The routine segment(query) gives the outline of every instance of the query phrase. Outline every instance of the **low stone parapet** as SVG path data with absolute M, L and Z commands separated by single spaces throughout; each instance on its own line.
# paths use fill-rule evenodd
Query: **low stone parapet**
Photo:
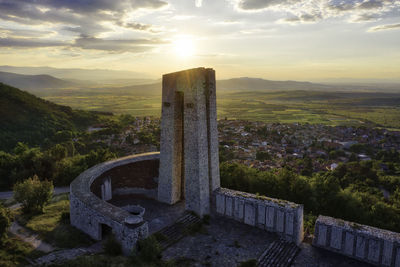
M 354 223 L 330 217 L 320 215 L 317 220 L 315 226 L 315 233 L 313 241 L 313 245 L 319 247 L 378 266 L 400 267 L 400 234 L 393 232 L 369 226 Z
M 275 199 L 248 193 L 222 188 L 221 188 L 214 191 L 215 201 L 214 206 L 216 214 L 228 217 L 252 226 L 258 227 L 267 231 L 276 233 L 288 241 L 296 243 L 298 245 L 303 241 L 303 205 L 298 204 L 283 200 Z
M 148 236 L 148 223 L 143 220 L 144 209 L 137 213 L 137 215 L 133 214 L 128 211 L 115 206 L 105 201 L 113 196 L 112 195 L 102 200 L 104 194 L 96 194 L 92 191 L 94 183 L 102 178 L 106 173 L 110 185 L 113 178 L 109 173 L 133 164 L 139 164 L 143 163 L 143 169 L 148 168 L 153 168 L 153 162 L 159 159 L 159 152 L 148 153 L 130 156 L 102 163 L 91 168 L 80 174 L 70 185 L 70 219 L 72 225 L 89 235 L 96 240 L 101 240 L 104 234 L 108 234 L 111 230 L 121 243 L 124 254 L 129 254 L 137 241 Z M 132 173 L 130 177 L 125 180 L 134 179 L 137 173 Z M 111 195 L 111 188 L 109 188 L 106 193 Z M 151 169 L 149 173 L 154 172 Z M 101 184 L 99 183 L 98 189 Z

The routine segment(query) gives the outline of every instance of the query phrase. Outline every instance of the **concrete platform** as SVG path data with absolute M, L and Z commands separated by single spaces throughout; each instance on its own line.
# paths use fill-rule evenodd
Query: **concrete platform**
M 271 244 L 275 240 L 279 238 L 276 234 L 270 233 L 258 228 L 243 224 L 230 219 L 218 216 L 212 216 L 209 225 L 204 225 L 203 231 L 187 236 L 183 238 L 175 244 L 167 248 L 163 253 L 163 259 L 167 260 L 181 258 L 185 258 L 185 262 L 189 262 L 189 266 L 237 266 L 242 262 L 247 261 L 252 259 L 256 260 Z M 158 231 L 165 227 L 173 224 L 184 212 L 185 206 L 183 201 L 170 205 L 136 195 L 127 195 L 123 196 L 117 196 L 108 202 L 116 206 L 133 205 L 140 205 L 146 209 L 144 219 L 149 222 L 149 230 L 150 234 Z M 364 267 L 372 266 L 325 250 L 314 247 L 311 244 L 303 242 L 300 246 L 300 251 L 294 261 L 292 266 L 299 267 L 334 267 L 338 266 L 349 267 Z
M 171 205 L 164 203 L 138 195 L 124 195 L 122 196 L 114 196 L 112 200 L 108 201 L 110 203 L 118 207 L 121 207 L 127 205 L 139 205 L 145 209 L 143 219 L 148 222 L 149 228 L 149 234 L 152 234 L 160 230 L 165 227 L 174 223 L 177 218 L 181 217 L 185 210 L 185 203 L 181 201 L 173 205 Z

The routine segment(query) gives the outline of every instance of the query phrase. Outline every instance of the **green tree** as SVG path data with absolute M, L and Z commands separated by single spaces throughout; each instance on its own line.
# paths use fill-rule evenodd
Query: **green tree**
M 56 144 L 55 146 L 51 148 L 50 153 L 52 157 L 55 161 L 58 161 L 64 158 L 68 155 L 68 152 L 66 147 L 60 144 Z
M 313 164 L 311 158 L 307 157 L 305 158 L 304 158 L 303 162 L 304 166 L 302 170 L 301 169 L 301 174 L 305 176 L 311 176 L 313 172 Z
M 16 183 L 13 190 L 14 192 L 14 199 L 22 204 L 22 206 L 24 213 L 38 213 L 43 212 L 43 208 L 50 200 L 52 196 L 53 192 L 53 185 L 51 181 L 40 181 L 37 175 L 34 175 L 33 178 L 29 178 L 22 182 Z

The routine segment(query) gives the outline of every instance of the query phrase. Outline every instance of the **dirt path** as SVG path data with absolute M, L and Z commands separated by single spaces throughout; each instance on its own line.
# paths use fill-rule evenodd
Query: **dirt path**
M 101 241 L 87 247 L 75 248 L 56 251 L 36 259 L 34 263 L 38 265 L 45 265 L 50 264 L 61 263 L 65 261 L 71 260 L 77 257 L 84 255 L 91 254 L 95 254 L 99 253 L 103 251 L 103 245 Z
M 36 249 L 43 252 L 48 253 L 54 251 L 55 249 L 53 246 L 45 242 L 39 238 L 38 234 L 32 234 L 29 230 L 22 226 L 17 223 L 19 222 L 14 221 L 9 229 L 9 231 L 20 238 L 25 242 L 29 243 L 30 244 Z
M 101 241 L 94 244 L 88 247 L 84 247 L 69 249 L 59 250 L 55 247 L 48 243 L 40 239 L 39 234 L 35 233 L 24 227 L 20 225 L 17 221 L 13 221 L 9 229 L 9 233 L 10 232 L 25 242 L 29 243 L 33 246 L 35 250 L 41 251 L 48 254 L 38 258 L 30 263 L 35 266 L 38 265 L 57 263 L 61 263 L 65 261 L 70 260 L 83 255 L 90 254 L 94 254 L 99 253 L 103 251 L 103 245 Z M 58 187 L 54 189 L 54 195 L 69 192 L 69 187 Z M 0 192 L 0 199 L 8 199 L 12 198 L 13 193 L 11 190 L 6 192 Z M 12 206 L 8 208 L 13 209 L 17 209 L 22 205 L 19 203 L 17 203 Z

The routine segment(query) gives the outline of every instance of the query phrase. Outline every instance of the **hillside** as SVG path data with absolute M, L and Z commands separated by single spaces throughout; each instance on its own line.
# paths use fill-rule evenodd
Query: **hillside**
M 48 75 L 25 75 L 7 72 L 0 72 L 0 82 L 6 84 L 25 90 L 46 89 L 53 89 L 64 88 L 68 87 L 75 86 L 75 83 L 69 81 L 65 81 Z
M 55 104 L 37 97 L 31 94 L 5 84 L 0 83 L 0 150 L 9 150 L 13 148 L 17 142 L 25 142 L 31 145 L 38 145 L 44 143 L 46 138 L 54 139 L 56 133 L 63 130 L 74 131 L 86 127 L 97 120 L 97 115 L 89 112 L 73 110 L 69 107 Z
M 68 80 L 76 80 L 96 82 L 96 83 L 100 81 L 102 82 L 106 81 L 109 82 L 113 80 L 123 80 L 128 79 L 130 80 L 135 79 L 144 81 L 154 78 L 144 73 L 129 71 L 124 71 L 101 69 L 90 69 L 68 68 L 37 67 L 26 67 L 4 66 L 0 66 L 0 71 L 9 72 L 27 75 L 34 75 L 47 74 L 61 79 Z

